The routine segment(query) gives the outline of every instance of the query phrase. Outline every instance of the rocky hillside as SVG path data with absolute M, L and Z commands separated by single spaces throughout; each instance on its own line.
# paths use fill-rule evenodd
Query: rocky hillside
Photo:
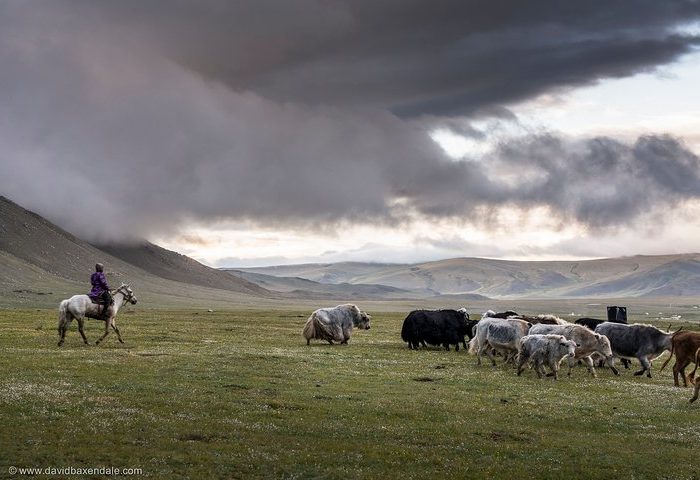
M 138 246 L 124 247 L 113 246 L 104 248 L 93 245 L 76 237 L 36 214 L 24 209 L 6 198 L 0 196 L 0 295 L 8 299 L 20 297 L 20 301 L 10 303 L 54 302 L 67 293 L 81 293 L 89 290 L 89 276 L 94 270 L 94 264 L 99 261 L 105 265 L 108 281 L 115 286 L 123 281 L 134 285 L 139 294 L 158 295 L 164 300 L 169 295 L 174 295 L 185 301 L 186 297 L 219 298 L 224 300 L 233 293 L 259 297 L 272 296 L 271 292 L 247 280 L 203 265 L 187 257 L 147 243 Z

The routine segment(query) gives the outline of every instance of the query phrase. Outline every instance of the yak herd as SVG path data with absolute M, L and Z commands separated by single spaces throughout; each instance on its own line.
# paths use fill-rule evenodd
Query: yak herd
M 480 320 L 471 320 L 465 308 L 457 309 L 411 311 L 403 322 L 401 337 L 410 349 L 426 348 L 430 345 L 443 347 L 448 351 L 453 344 L 458 352 L 461 345 L 477 358 L 478 365 L 486 355 L 494 366 L 498 355 L 513 366 L 519 376 L 529 365 L 539 377 L 551 376 L 558 380 L 560 364 L 567 359 L 569 376 L 573 367 L 582 362 L 591 375 L 596 376 L 594 366 L 609 367 L 615 375 L 620 375 L 614 361 L 619 358 L 627 369 L 632 359 L 637 359 L 642 367 L 634 374 L 651 376 L 651 362 L 668 350 L 672 354 L 661 367 L 661 371 L 675 354 L 676 362 L 673 367 L 674 385 L 679 386 L 679 374 L 686 388 L 689 382 L 694 385 L 693 403 L 700 394 L 700 377 L 694 378 L 700 361 L 700 332 L 688 331 L 665 332 L 651 325 L 627 323 L 626 315 L 606 319 L 580 318 L 572 323 L 552 315 L 521 315 L 513 311 L 496 313 L 490 310 L 484 313 Z M 371 317 L 354 305 L 346 304 L 335 307 L 319 309 L 313 312 L 304 326 L 303 333 L 308 345 L 311 339 L 347 344 L 354 328 L 369 329 Z M 685 370 L 692 363 L 696 364 L 690 375 L 686 375 Z

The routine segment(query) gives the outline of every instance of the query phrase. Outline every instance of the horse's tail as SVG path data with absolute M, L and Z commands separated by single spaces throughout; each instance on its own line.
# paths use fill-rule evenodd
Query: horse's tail
M 68 309 L 69 301 L 67 300 L 62 300 L 59 306 L 58 313 L 58 333 L 61 343 L 65 333 L 70 320 Z
M 59 315 L 59 330 L 64 325 L 65 325 L 67 321 L 68 300 L 64 300 L 60 303 L 58 311 Z

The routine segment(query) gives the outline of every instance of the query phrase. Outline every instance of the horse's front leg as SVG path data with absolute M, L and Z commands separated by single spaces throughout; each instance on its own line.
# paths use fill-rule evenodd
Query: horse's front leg
M 84 330 L 84 318 L 79 318 L 77 319 L 78 323 L 79 332 L 82 337 L 83 340 L 86 345 L 89 343 L 86 337 Z
M 105 321 L 105 333 L 97 340 L 95 345 L 99 345 L 105 338 L 109 333 L 110 326 L 112 325 L 112 321 L 113 320 L 109 319 Z
M 120 332 L 114 321 L 112 323 L 112 327 L 116 333 L 118 338 L 118 341 L 123 344 L 124 342 L 120 334 Z

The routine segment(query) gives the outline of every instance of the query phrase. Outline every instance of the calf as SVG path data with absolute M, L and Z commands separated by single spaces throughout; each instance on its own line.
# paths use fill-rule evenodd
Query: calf
M 576 350 L 574 358 L 570 358 L 568 364 L 568 375 L 571 375 L 571 371 L 575 364 L 574 359 L 581 359 L 586 365 L 589 373 L 594 377 L 596 377 L 591 356 L 594 352 L 602 355 L 615 375 L 619 375 L 618 371 L 615 367 L 613 361 L 613 355 L 609 339 L 605 336 L 594 332 L 583 326 L 574 324 L 562 325 L 555 325 L 539 324 L 532 327 L 527 335 L 540 334 L 550 334 L 561 335 L 576 343 Z
M 492 365 L 496 365 L 492 349 L 503 352 L 507 362 L 513 354 L 517 353 L 517 345 L 521 337 L 526 335 L 532 324 L 518 319 L 502 319 L 485 317 L 475 326 L 475 337 L 470 341 L 469 348 L 469 353 L 477 353 L 477 364 L 481 365 L 481 357 L 485 354 L 490 358 Z
M 575 355 L 576 343 L 572 340 L 568 340 L 563 335 L 547 334 L 535 334 L 523 336 L 519 341 L 518 346 L 518 356 L 517 375 L 521 374 L 527 361 L 532 362 L 533 368 L 540 379 L 545 374 L 544 365 L 546 363 L 555 379 L 558 379 L 558 375 L 559 365 L 563 358 L 567 356 L 572 359 Z
M 674 383 L 675 386 L 680 386 L 678 378 L 679 374 L 682 376 L 684 388 L 688 386 L 688 379 L 685 374 L 685 369 L 690 363 L 695 363 L 697 368 L 697 362 L 696 353 L 700 347 L 700 332 L 686 331 L 679 331 L 673 334 L 671 342 L 671 354 L 659 371 L 664 369 L 675 353 L 676 361 L 673 367 Z M 689 378 L 692 384 L 695 371 L 694 369 Z
M 627 325 L 610 322 L 604 322 L 596 327 L 595 332 L 607 336 L 610 342 L 614 356 L 627 359 L 637 358 L 643 368 L 634 374 L 641 375 L 646 372 L 648 377 L 651 378 L 651 362 L 666 350 L 670 350 L 672 335 L 650 325 L 636 324 Z
M 459 352 L 459 343 L 462 343 L 466 349 L 465 335 L 469 335 L 471 329 L 468 322 L 469 316 L 463 308 L 459 310 L 439 310 L 435 311 L 423 310 L 416 310 L 409 313 L 402 326 L 401 336 L 411 349 L 417 349 L 420 344 L 427 347 L 426 343 L 433 345 L 443 345 L 446 350 L 450 350 L 450 345 L 455 344 L 455 350 Z

